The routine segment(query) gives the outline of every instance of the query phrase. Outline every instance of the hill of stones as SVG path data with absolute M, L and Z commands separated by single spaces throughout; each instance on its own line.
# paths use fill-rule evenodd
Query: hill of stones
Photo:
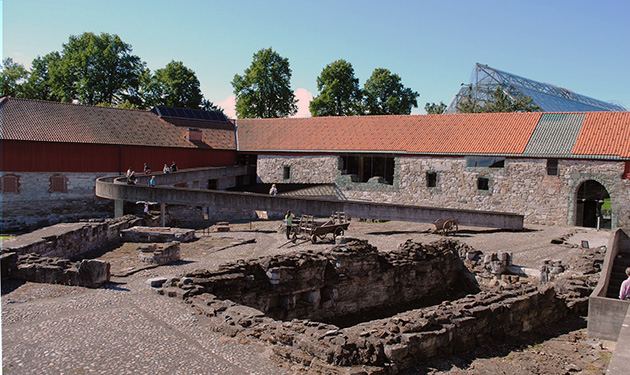
M 199 270 L 161 282 L 157 293 L 182 299 L 210 319 L 212 328 L 232 337 L 258 340 L 271 344 L 277 356 L 309 368 L 310 372 L 326 374 L 395 374 L 415 366 L 432 357 L 460 353 L 509 336 L 515 336 L 564 319 L 570 314 L 586 314 L 589 293 L 596 285 L 605 249 L 591 249 L 566 269 L 560 264 L 550 270 L 547 264 L 541 270 L 541 282 L 506 273 L 511 258 L 510 254 L 485 254 L 457 241 L 445 239 L 426 245 L 409 240 L 391 252 L 381 252 L 363 240 L 340 238 L 337 245 L 322 252 L 304 251 L 224 264 L 217 271 Z

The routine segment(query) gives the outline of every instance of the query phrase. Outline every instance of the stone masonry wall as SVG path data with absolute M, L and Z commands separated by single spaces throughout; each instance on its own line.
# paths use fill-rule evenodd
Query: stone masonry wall
M 455 270 L 448 271 L 451 275 L 434 274 L 405 267 L 416 262 L 440 268 L 455 253 L 467 259 L 478 251 L 456 241 L 444 240 L 427 245 L 408 241 L 390 255 L 379 260 L 381 273 L 374 272 L 370 258 L 374 251 L 365 241 L 352 241 L 321 253 L 311 251 L 228 264 L 216 271 L 199 271 L 165 281 L 158 293 L 182 298 L 209 318 L 209 327 L 231 336 L 246 339 L 254 338 L 272 344 L 275 354 L 308 367 L 312 374 L 344 374 L 395 375 L 435 356 L 461 353 L 506 337 L 514 337 L 556 322 L 570 314 L 580 311 L 592 289 L 586 286 L 586 280 L 591 274 L 596 281 L 592 258 L 583 275 L 579 269 L 566 277 L 575 282 L 584 292 L 562 289 L 566 282 L 536 286 L 513 275 L 506 278 L 511 282 L 476 293 L 470 293 L 458 299 L 444 301 L 436 305 L 414 309 L 342 327 L 329 322 L 308 320 L 305 316 L 294 317 L 291 321 L 276 320 L 266 304 L 249 304 L 259 298 L 252 294 L 248 304 L 243 304 L 244 291 L 255 292 L 292 287 L 298 297 L 301 288 L 321 282 L 320 261 L 329 262 L 332 268 L 322 276 L 333 281 L 335 272 L 355 281 L 346 285 L 350 290 L 378 288 L 379 283 L 387 284 L 387 273 L 398 266 L 400 287 L 376 292 L 405 300 L 402 296 L 415 291 L 405 291 L 403 287 L 424 289 L 421 284 L 447 281 Z M 325 308 L 334 310 L 337 314 L 350 311 L 367 300 L 373 301 L 381 296 L 355 294 L 356 301 L 341 299 L 342 293 L 333 293 L 335 303 Z M 322 300 L 298 299 L 291 302 L 292 307 L 314 305 Z M 387 310 L 386 300 L 384 306 L 372 306 L 373 310 Z
M 321 253 L 309 252 L 280 255 L 255 261 L 243 261 L 224 265 L 217 271 L 200 270 L 187 274 L 186 278 L 194 284 L 187 288 L 192 293 L 208 293 L 255 308 L 276 319 L 288 320 L 298 318 L 328 321 L 359 313 L 365 314 L 372 310 L 392 306 L 407 306 L 421 301 L 426 302 L 478 291 L 472 276 L 466 281 L 467 272 L 452 244 L 401 247 L 398 251 L 383 253 L 363 241 L 355 240 L 345 246 L 340 246 Z
M 504 168 L 467 168 L 465 158 L 435 157 L 396 157 L 393 185 L 373 183 L 352 183 L 338 171 L 337 157 L 266 157 L 258 166 L 258 174 L 262 180 L 269 183 L 282 182 L 282 165 L 291 165 L 292 182 L 336 183 L 348 199 L 381 202 L 507 212 L 525 215 L 525 223 L 561 225 L 576 225 L 576 196 L 580 185 L 587 180 L 595 180 L 605 187 L 612 200 L 612 228 L 630 225 L 630 180 L 621 178 L 624 168 L 624 162 L 606 161 L 558 160 L 558 176 L 548 176 L 546 170 L 547 159 L 506 159 Z M 489 191 L 477 189 L 477 177 L 489 178 Z M 437 173 L 436 187 L 427 187 L 426 172 Z M 308 171 L 301 180 L 301 170 Z
M 309 156 L 291 157 L 259 155 L 257 162 L 258 175 L 262 183 L 334 183 L 336 178 L 340 174 L 338 168 L 339 158 L 336 156 L 324 155 L 326 156 Z M 284 179 L 284 166 L 290 166 L 290 179 Z
M 114 219 L 108 219 L 102 222 L 94 222 L 59 224 L 9 239 L 3 241 L 2 253 L 12 252 L 19 255 L 28 254 L 36 254 L 46 257 L 52 257 L 71 258 L 78 255 L 101 247 L 108 243 L 120 241 L 121 231 L 137 225 L 145 224 L 145 220 L 132 215 L 128 215 Z
M 94 193 L 95 185 L 95 179 L 107 173 L 74 173 L 32 172 L 0 172 L 1 175 L 11 175 L 19 177 L 19 188 L 18 193 L 2 192 L 2 214 L 0 220 L 0 229 L 3 233 L 18 232 L 24 232 L 38 228 L 62 222 L 78 221 L 82 219 L 112 217 L 114 210 L 113 201 L 97 198 Z M 51 179 L 53 175 L 65 179 L 67 192 L 51 192 Z

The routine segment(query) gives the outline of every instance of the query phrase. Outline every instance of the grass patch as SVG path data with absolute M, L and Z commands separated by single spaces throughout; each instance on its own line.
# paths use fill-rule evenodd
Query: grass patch
M 612 354 L 613 353 L 604 351 L 599 353 L 601 360 L 605 362 L 610 362 L 612 357 Z

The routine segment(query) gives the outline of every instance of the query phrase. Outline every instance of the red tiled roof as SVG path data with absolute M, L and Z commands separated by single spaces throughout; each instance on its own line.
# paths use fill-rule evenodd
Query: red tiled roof
M 572 153 L 576 155 L 602 155 L 617 156 L 623 158 L 630 158 L 630 112 L 591 112 L 587 114 L 581 131 L 576 142 Z
M 394 152 L 428 154 L 474 154 L 478 153 L 507 154 L 518 154 L 522 153 L 540 118 L 541 113 L 506 113 L 504 114 L 465 114 L 443 115 L 323 117 L 295 119 L 243 119 L 237 121 L 239 145 L 240 151 L 345 151 Z
M 22 99 L 4 98 L 0 101 L 1 138 L 5 140 L 18 140 L 50 142 L 108 144 L 195 148 L 198 146 L 186 140 L 187 129 L 175 126 L 162 120 L 156 115 L 147 111 L 122 109 Z M 203 129 L 205 143 L 214 148 L 223 149 L 235 149 L 235 137 L 233 129 Z

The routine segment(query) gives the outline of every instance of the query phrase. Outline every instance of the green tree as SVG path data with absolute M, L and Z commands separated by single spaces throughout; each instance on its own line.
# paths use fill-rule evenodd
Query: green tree
M 81 103 L 95 105 L 99 103 L 107 103 L 115 105 L 129 99 L 130 93 L 139 86 L 139 76 L 144 68 L 144 64 L 139 57 L 131 54 L 132 49 L 130 45 L 122 41 L 119 36 L 105 33 L 98 35 L 87 32 L 77 36 L 70 36 L 68 43 L 64 44 L 59 61 L 53 61 L 49 67 L 49 80 L 53 94 L 62 101 L 71 101 L 77 98 Z
M 441 104 L 431 103 L 426 103 L 424 108 L 428 115 L 429 114 L 443 114 L 447 107 L 447 105 L 442 102 L 439 103 Z
M 201 105 L 201 109 L 208 111 L 216 111 L 220 112 L 224 114 L 224 109 L 220 107 L 211 101 L 207 100 L 208 99 L 203 99 Z
M 172 61 L 167 64 L 165 68 L 156 70 L 153 76 L 150 80 L 146 95 L 146 101 L 148 106 L 162 105 L 174 107 L 193 108 L 200 108 L 204 99 L 200 89 L 200 83 L 194 71 L 188 68 L 181 62 Z
M 403 85 L 399 76 L 384 68 L 376 68 L 364 85 L 365 105 L 368 115 L 377 115 L 410 114 L 413 107 L 417 107 L 417 98 L 420 94 Z
M 25 85 L 25 89 L 27 97 L 33 99 L 58 101 L 61 99 L 53 93 L 53 89 L 51 84 L 50 71 L 52 66 L 60 61 L 61 57 L 59 53 L 55 51 L 48 54 L 43 57 L 38 56 L 31 62 L 31 69 L 28 81 Z
M 362 102 L 362 92 L 359 86 L 359 80 L 355 78 L 353 66 L 347 61 L 340 59 L 329 64 L 323 69 L 320 75 L 317 79 L 318 96 L 314 97 L 309 105 L 309 109 L 312 116 L 345 116 L 358 115 L 363 113 Z
M 262 49 L 254 54 L 252 64 L 245 70 L 244 75 L 235 75 L 232 84 L 236 98 L 236 113 L 239 118 L 273 118 L 290 116 L 297 112 L 297 100 L 290 86 L 291 72 L 288 59 L 282 57 L 270 48 Z
M 517 99 L 513 99 L 505 93 L 501 87 L 497 87 L 491 94 L 487 101 L 482 106 L 473 98 L 467 98 L 459 103 L 457 107 L 458 111 L 464 113 L 494 113 L 517 112 L 531 112 L 540 110 L 539 106 L 533 103 L 533 100 L 529 97 L 525 96 Z
M 15 97 L 25 97 L 25 92 L 24 87 L 27 81 L 29 74 L 22 64 L 17 63 L 11 58 L 7 58 L 2 61 L 0 76 L 1 80 L 0 85 L 0 97 L 6 96 Z

